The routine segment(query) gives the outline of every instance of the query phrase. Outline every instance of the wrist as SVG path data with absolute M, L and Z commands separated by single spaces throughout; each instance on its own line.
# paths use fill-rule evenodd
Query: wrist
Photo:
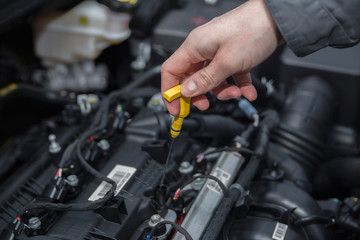
M 263 14 L 266 19 L 267 24 L 268 22 L 268 27 L 269 29 L 273 34 L 276 39 L 277 43 L 278 46 L 284 44 L 285 42 L 285 41 L 274 19 L 271 14 L 265 1 L 266 0 L 250 0 L 250 2 L 255 2 L 259 7 L 263 13 Z

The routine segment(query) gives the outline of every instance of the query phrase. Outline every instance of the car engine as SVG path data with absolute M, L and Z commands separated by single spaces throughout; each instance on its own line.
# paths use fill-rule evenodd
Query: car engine
M 280 47 L 270 58 L 252 71 L 252 81 L 258 92 L 258 100 L 251 102 L 244 98 L 221 101 L 208 92 L 210 108 L 204 112 L 192 107 L 189 116 L 184 121 L 180 135 L 172 141 L 170 130 L 173 118 L 167 111 L 160 92 L 161 64 L 179 47 L 191 30 L 244 2 L 240 0 L 177 0 L 152 0 L 44 1 L 5 0 L 0 11 L 0 174 L 0 240 L 72 240 L 76 239 L 97 240 L 179 240 L 183 239 L 258 240 L 327 240 L 332 239 L 355 240 L 360 238 L 360 152 L 358 135 L 360 126 L 360 46 L 347 49 L 324 49 L 303 58 L 298 58 L 285 46 Z

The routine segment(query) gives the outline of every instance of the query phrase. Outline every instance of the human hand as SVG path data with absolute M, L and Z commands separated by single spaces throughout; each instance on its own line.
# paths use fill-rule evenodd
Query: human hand
M 237 98 L 242 95 L 251 101 L 256 99 L 257 95 L 256 91 L 251 82 L 250 74 L 250 70 L 268 57 L 276 49 L 281 37 L 272 17 L 268 10 L 264 0 L 250 0 L 233 10 L 193 30 L 178 50 L 162 65 L 161 72 L 161 90 L 162 94 L 167 90 L 182 83 L 181 92 L 184 97 L 192 97 L 192 104 L 201 110 L 205 110 L 209 107 L 209 103 L 204 94 L 211 90 L 219 100 L 226 100 L 232 98 Z M 164 100 L 167 108 L 171 115 L 177 115 L 179 112 L 179 101 L 168 102 Z M 235 85 L 231 85 L 227 84 L 226 80 L 230 75 L 234 78 Z

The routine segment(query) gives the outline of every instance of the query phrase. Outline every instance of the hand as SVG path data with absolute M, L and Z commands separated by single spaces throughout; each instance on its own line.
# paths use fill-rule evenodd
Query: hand
M 161 90 L 162 94 L 167 90 L 172 87 L 182 83 L 181 94 L 186 97 L 192 97 L 192 104 L 201 110 L 205 110 L 209 107 L 209 103 L 204 94 L 211 90 L 219 100 L 226 100 L 232 98 L 237 98 L 242 95 L 251 101 L 256 99 L 257 95 L 256 91 L 251 82 L 250 74 L 250 70 L 268 57 L 276 49 L 281 37 L 275 23 L 268 10 L 264 0 L 250 0 L 237 8 L 193 30 L 178 50 L 162 65 L 161 74 Z M 164 100 L 170 114 L 175 115 L 179 114 L 179 101 L 174 101 L 170 103 Z M 230 75 L 234 78 L 235 85 L 231 85 L 227 84 L 226 80 Z

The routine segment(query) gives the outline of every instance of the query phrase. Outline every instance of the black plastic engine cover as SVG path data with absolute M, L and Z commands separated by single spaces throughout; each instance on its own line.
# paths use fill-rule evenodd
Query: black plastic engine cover
M 113 170 L 112 178 L 121 188 L 120 193 L 102 207 L 92 211 L 72 211 L 58 212 L 55 220 L 44 219 L 42 223 L 50 224 L 49 230 L 30 231 L 30 239 L 129 239 L 139 226 L 155 212 L 155 206 L 152 200 L 156 189 L 160 181 L 162 170 L 161 164 L 151 158 L 147 152 L 142 151 L 142 146 L 147 140 L 158 139 L 159 123 L 154 113 L 148 109 L 136 116 L 123 132 L 118 132 L 109 140 L 110 148 L 107 153 L 102 155 L 91 164 L 106 176 Z M 14 173 L 14 176 L 8 178 L 6 182 L 1 185 L 3 191 L 0 197 L 0 236 L 6 236 L 12 229 L 11 225 L 22 208 L 36 196 L 40 196 L 44 189 L 54 178 L 57 168 L 48 152 L 49 141 L 45 138 L 40 143 L 41 147 L 37 148 L 34 153 L 26 157 L 27 164 Z M 103 196 L 109 188 L 102 185 L 101 181 L 89 175 L 79 164 L 75 164 L 74 170 L 79 178 L 80 193 L 70 202 L 83 203 L 88 202 L 91 197 L 93 201 L 95 196 Z M 63 149 L 78 136 L 82 128 L 77 126 L 71 127 L 64 125 L 56 132 L 57 140 Z M 25 237 L 25 232 L 18 236 Z M 140 131 L 143 127 L 148 131 Z M 99 193 L 94 194 L 95 190 Z M 44 235 L 35 236 L 44 233 Z
M 47 234 L 47 236 L 66 236 L 67 239 L 83 239 L 87 237 L 94 239 L 129 239 L 131 235 L 142 222 L 149 218 L 154 212 L 150 196 L 152 196 L 160 179 L 161 165 L 149 158 L 149 155 L 141 151 L 142 141 L 135 141 L 132 135 L 124 138 L 116 151 L 103 168 L 101 172 L 107 175 L 115 166 L 121 166 L 132 167 L 136 169 L 135 173 L 125 185 L 123 190 L 115 200 L 112 205 L 103 207 L 95 211 L 77 212 L 73 211 L 64 213 Z M 82 191 L 76 202 L 86 202 L 100 184 L 100 181 L 94 180 Z M 125 174 L 120 172 L 117 174 Z

